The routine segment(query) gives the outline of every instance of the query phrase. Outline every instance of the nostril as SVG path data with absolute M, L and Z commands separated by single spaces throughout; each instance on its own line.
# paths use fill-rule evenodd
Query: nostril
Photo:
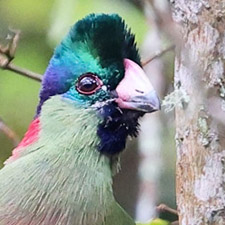
M 143 91 L 136 89 L 134 90 L 139 93 L 144 94 L 144 91 Z

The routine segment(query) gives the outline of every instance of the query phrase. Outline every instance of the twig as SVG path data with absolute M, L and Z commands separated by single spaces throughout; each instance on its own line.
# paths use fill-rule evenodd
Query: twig
M 19 67 L 13 64 L 12 61 L 14 58 L 17 46 L 19 39 L 20 31 L 16 30 L 11 31 L 14 32 L 14 35 L 10 43 L 5 47 L 4 47 L 0 45 L 0 68 L 4 70 L 7 70 L 12 71 L 18 74 L 28 77 L 37 81 L 41 81 L 42 79 L 42 75 L 38 74 L 26 69 L 22 68 Z
M 0 117 L 0 131 L 2 131 L 8 138 L 12 140 L 14 146 L 16 147 L 19 143 L 19 138 L 17 134 L 10 128 L 6 125 L 2 119 Z
M 37 81 L 42 81 L 42 75 L 38 74 L 26 69 L 22 68 L 19 67 L 11 63 L 9 63 L 6 68 L 2 68 L 4 69 L 15 72 L 15 73 L 28 77 Z
M 160 204 L 160 205 L 156 207 L 157 210 L 162 212 L 166 211 L 170 213 L 178 216 L 178 211 L 174 209 L 170 208 L 170 207 L 164 204 Z
M 142 62 L 142 66 L 144 67 L 145 66 L 149 63 L 155 59 L 160 57 L 166 53 L 170 51 L 175 49 L 175 45 L 172 45 L 168 47 L 157 53 L 153 56 L 146 60 L 147 61 Z

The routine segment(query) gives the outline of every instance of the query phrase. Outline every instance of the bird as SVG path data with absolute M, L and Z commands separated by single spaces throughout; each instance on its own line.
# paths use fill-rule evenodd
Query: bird
M 67 35 L 56 48 L 43 77 L 39 96 L 40 100 L 33 120 L 20 144 L 16 147 L 0 172 L 0 225 L 136 225 L 135 221 L 115 200 L 112 187 L 112 178 L 118 165 L 118 160 L 126 145 L 127 137 L 137 137 L 139 130 L 139 119 L 146 113 L 151 113 L 160 109 L 160 101 L 155 90 L 146 75 L 141 65 L 141 61 L 134 35 L 120 16 L 116 14 L 89 14 L 71 27 Z

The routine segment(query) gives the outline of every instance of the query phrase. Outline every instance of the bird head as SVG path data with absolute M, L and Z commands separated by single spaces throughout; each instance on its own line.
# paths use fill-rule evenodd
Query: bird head
M 62 101 L 69 99 L 68 104 L 72 104 L 83 110 L 87 109 L 95 111 L 99 118 L 99 123 L 96 132 L 99 137 L 100 142 L 98 149 L 102 154 L 111 155 L 117 154 L 125 148 L 126 138 L 129 136 L 136 136 L 138 132 L 138 119 L 146 113 L 153 112 L 160 109 L 160 102 L 150 82 L 146 76 L 141 66 L 140 58 L 135 41 L 134 36 L 119 16 L 115 14 L 110 15 L 102 14 L 98 15 L 92 14 L 77 22 L 74 26 L 73 26 L 67 36 L 56 49 L 44 76 L 40 96 L 40 102 L 37 111 L 37 116 L 41 113 L 41 109 L 47 100 L 53 96 L 58 95 L 62 96 Z

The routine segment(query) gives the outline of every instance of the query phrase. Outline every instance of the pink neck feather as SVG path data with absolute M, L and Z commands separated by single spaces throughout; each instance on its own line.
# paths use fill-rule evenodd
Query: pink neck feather
M 12 155 L 12 156 L 7 159 L 4 163 L 5 164 L 12 163 L 10 162 L 17 160 L 15 159 L 19 158 L 24 149 L 24 147 L 28 146 L 32 144 L 36 141 L 37 141 L 39 135 L 40 127 L 40 122 L 39 118 L 37 118 L 33 120 L 29 126 L 28 131 L 26 133 L 24 137 L 18 146 L 13 150 Z

